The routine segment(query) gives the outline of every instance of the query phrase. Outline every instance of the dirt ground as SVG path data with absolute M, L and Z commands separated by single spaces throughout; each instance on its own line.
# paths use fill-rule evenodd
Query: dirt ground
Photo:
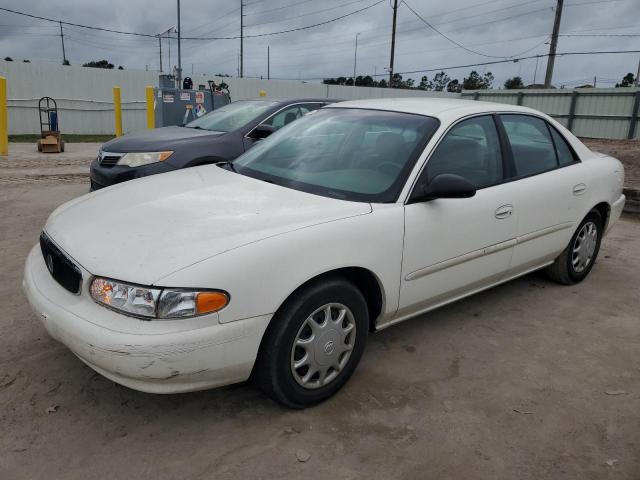
M 624 164 L 625 170 L 625 187 L 629 188 L 640 189 L 640 141 L 636 140 L 617 140 L 595 139 L 582 139 L 585 144 L 593 150 L 607 154 L 619 159 Z
M 314 479 L 548 479 L 640 479 L 640 220 L 624 217 L 605 240 L 597 263 L 585 283 L 567 288 L 550 282 L 538 272 L 370 336 L 363 360 L 352 379 L 339 394 L 322 405 L 303 411 L 284 410 L 247 384 L 196 393 L 167 396 L 144 394 L 121 387 L 91 371 L 62 345 L 50 339 L 29 308 L 21 290 L 22 270 L 27 252 L 35 242 L 48 214 L 58 205 L 88 191 L 85 163 L 79 166 L 70 158 L 23 159 L 23 168 L 0 166 L 0 332 L 0 479 L 96 479 L 100 478 L 207 479 L 299 478 Z M 48 163 L 46 170 L 32 161 Z

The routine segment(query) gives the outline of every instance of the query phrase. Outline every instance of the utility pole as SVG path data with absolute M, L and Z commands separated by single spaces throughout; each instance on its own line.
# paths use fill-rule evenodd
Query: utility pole
M 355 44 L 354 61 L 354 65 L 353 82 L 354 88 L 356 85 L 356 75 L 357 55 L 358 37 L 360 33 L 356 33 Z
M 60 20 L 59 24 L 60 28 L 60 33 L 62 46 L 63 62 L 62 64 L 65 65 L 67 64 L 67 60 L 65 50 L 64 39 L 64 35 L 63 30 L 62 23 Z
M 243 10 L 244 5 L 243 0 L 240 0 L 241 3 L 240 8 L 240 54 L 239 77 L 243 79 L 243 33 L 244 23 L 243 21 L 244 17 Z
M 171 30 L 170 28 L 167 32 L 168 46 L 168 54 L 169 70 L 169 74 L 173 73 L 172 72 L 171 59 L 171 38 L 170 36 Z
M 180 9 L 180 0 L 177 0 L 177 25 L 178 55 L 178 66 L 176 72 L 176 78 L 177 88 L 181 88 L 182 77 L 181 60 L 181 32 Z
M 556 52 L 562 12 L 564 0 L 557 0 L 554 22 L 551 41 L 549 55 L 547 62 L 547 67 L 546 71 L 544 87 L 549 89 L 551 86 Z
M 594 88 L 596 88 L 597 82 L 597 76 L 594 76 L 593 87 Z
M 638 66 L 635 81 L 635 85 L 636 87 L 640 86 L 640 61 L 639 59 Z
M 394 62 L 395 38 L 396 32 L 396 25 L 397 13 L 398 1 L 394 0 L 393 13 L 393 22 L 392 29 L 391 48 L 390 60 L 389 73 L 389 83 L 388 87 L 391 88 L 392 80 L 393 76 Z
M 158 37 L 159 45 L 159 70 L 161 74 L 163 72 L 162 57 L 162 49 L 161 36 L 160 34 L 156 37 Z
M 267 79 L 270 80 L 270 47 L 268 44 L 267 49 Z

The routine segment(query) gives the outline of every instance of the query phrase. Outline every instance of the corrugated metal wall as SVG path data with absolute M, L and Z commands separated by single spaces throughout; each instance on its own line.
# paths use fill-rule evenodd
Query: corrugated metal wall
M 144 86 L 158 84 L 158 72 L 131 70 L 111 70 L 44 64 L 0 61 L 0 75 L 7 77 L 9 106 L 9 133 L 14 134 L 39 132 L 37 101 L 41 96 L 50 96 L 58 100 L 60 129 L 66 133 L 93 134 L 110 134 L 114 131 L 112 87 L 120 85 L 123 105 L 123 125 L 125 133 L 145 126 Z M 463 98 L 522 105 L 537 109 L 553 116 L 579 136 L 586 137 L 619 139 L 628 137 L 632 129 L 634 138 L 640 139 L 640 126 L 637 118 L 640 105 L 640 88 L 617 89 L 503 90 L 466 91 L 461 94 Z M 340 86 L 284 80 L 241 79 L 230 77 L 221 78 L 196 75 L 192 78 L 196 89 L 199 84 L 207 85 L 207 80 L 225 81 L 229 85 L 233 100 L 258 98 L 262 89 L 266 92 L 266 98 L 299 98 L 308 97 L 342 99 L 445 96 L 459 99 L 460 94 L 407 90 Z M 637 126 L 632 128 L 634 109 Z
M 114 130 L 112 91 L 113 86 L 121 86 L 123 129 L 127 132 L 145 127 L 145 86 L 158 84 L 158 72 L 127 70 L 110 70 L 57 65 L 0 61 L 0 75 L 5 76 L 8 84 L 9 134 L 39 133 L 39 123 L 37 105 L 39 97 L 49 96 L 57 100 L 59 112 L 59 125 L 64 134 L 112 134 Z M 266 92 L 266 98 L 299 98 L 308 97 L 342 99 L 397 97 L 451 96 L 458 99 L 459 94 L 374 88 L 337 86 L 296 81 L 252 79 L 227 77 L 223 78 L 196 75 L 192 77 L 195 89 L 201 84 L 206 86 L 209 79 L 226 82 L 229 86 L 233 100 L 258 98 L 262 89 Z
M 640 139 L 639 111 L 640 107 L 640 88 L 615 88 L 599 89 L 568 89 L 488 91 L 466 91 L 462 93 L 463 98 L 511 104 L 519 104 L 542 111 L 552 116 L 578 136 L 582 137 L 616 139 Z

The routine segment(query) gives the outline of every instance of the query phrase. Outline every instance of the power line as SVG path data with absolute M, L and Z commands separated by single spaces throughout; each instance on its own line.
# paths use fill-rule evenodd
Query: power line
M 330 11 L 345 7 L 357 3 L 361 3 L 365 0 L 353 0 L 353 1 L 337 6 L 332 7 L 301 14 L 296 16 L 290 17 L 281 18 L 277 20 L 247 25 L 247 27 L 253 27 L 270 24 L 283 22 L 300 18 Z
M 283 9 L 288 8 L 302 4 L 311 2 L 315 2 L 317 0 L 303 0 L 301 1 L 279 7 L 261 11 L 247 14 L 250 15 L 256 15 L 273 12 L 274 11 L 278 11 Z
M 404 0 L 401 2 L 417 17 L 426 25 L 435 32 L 450 42 L 467 51 L 478 55 L 490 58 L 500 58 L 505 59 L 510 57 L 501 56 L 497 56 L 485 54 L 474 50 L 469 48 L 454 40 L 450 37 L 443 33 L 437 29 L 425 19 L 417 12 Z
M 58 20 L 9 9 L 4 7 L 0 7 L 0 11 L 4 11 L 11 13 L 45 21 L 94 30 L 112 33 L 152 38 L 157 38 L 157 35 L 136 32 L 124 31 L 86 25 Z M 251 35 L 244 35 L 244 38 L 254 38 L 281 34 L 305 30 L 331 23 L 356 14 L 374 7 L 382 3 L 387 0 L 378 0 L 377 2 L 362 8 L 331 19 L 314 24 L 285 30 Z M 241 36 L 233 36 L 229 37 L 181 37 L 182 40 L 228 40 L 239 39 Z M 251 5 L 264 0 L 258 0 L 244 6 Z
M 395 72 L 403 75 L 410 74 L 436 72 L 466 68 L 508 63 L 514 63 L 525 60 L 548 57 L 550 54 L 539 54 L 522 57 L 516 57 L 508 59 L 483 62 L 460 65 L 428 68 L 409 71 Z M 599 55 L 608 54 L 621 54 L 640 53 L 640 50 L 613 50 L 609 51 L 597 51 L 575 52 L 570 52 L 556 53 L 556 57 L 563 56 Z M 305 80 L 322 80 L 329 77 L 326 76 L 322 77 L 309 77 L 303 79 Z M 369 75 L 378 77 L 387 76 L 386 72 L 381 74 Z M 298 78 L 277 78 L 283 80 L 298 80 Z
M 439 71 L 473 67 L 476 66 L 485 66 L 489 65 L 514 62 L 531 59 L 548 57 L 549 53 L 509 59 L 492 61 L 473 64 L 455 66 L 434 68 L 428 69 L 400 72 L 401 74 L 424 73 L 435 71 Z M 615 50 L 613 51 L 598 51 L 576 52 L 572 52 L 556 53 L 556 56 L 567 56 L 590 55 L 615 54 L 640 53 L 640 50 Z
M 640 34 L 559 34 L 560 37 L 640 37 Z
M 63 25 L 67 25 L 107 32 L 128 35 L 140 36 L 145 37 L 151 37 L 155 38 L 155 35 L 141 33 L 116 30 L 93 26 L 89 26 L 80 24 L 63 21 L 21 12 L 3 7 L 0 7 L 0 10 L 15 14 L 24 16 L 45 21 L 53 22 L 58 23 Z
M 334 22 L 372 8 L 386 1 L 387 0 L 378 0 L 377 2 L 362 8 L 328 20 L 314 24 L 281 31 L 262 33 L 263 34 L 244 35 L 244 38 L 252 38 L 276 35 L 298 31 L 306 30 Z M 183 40 L 226 40 L 239 39 L 239 36 L 235 36 L 231 37 L 182 37 Z

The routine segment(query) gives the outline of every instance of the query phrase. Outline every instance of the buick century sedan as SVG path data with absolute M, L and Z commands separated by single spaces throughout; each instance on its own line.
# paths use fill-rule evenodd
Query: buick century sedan
M 276 132 L 230 164 L 202 166 L 128 182 L 74 199 L 53 211 L 26 262 L 24 288 L 31 305 L 49 333 L 93 369 L 117 383 L 145 392 L 166 393 L 193 391 L 251 379 L 270 396 L 288 407 L 300 408 L 320 402 L 337 392 L 354 372 L 371 333 L 543 267 L 552 279 L 566 285 L 582 281 L 594 267 L 603 236 L 620 217 L 624 205 L 622 165 L 615 158 L 592 152 L 558 122 L 540 112 L 523 107 L 460 100 L 412 98 L 354 101 L 331 105 L 311 113 Z

